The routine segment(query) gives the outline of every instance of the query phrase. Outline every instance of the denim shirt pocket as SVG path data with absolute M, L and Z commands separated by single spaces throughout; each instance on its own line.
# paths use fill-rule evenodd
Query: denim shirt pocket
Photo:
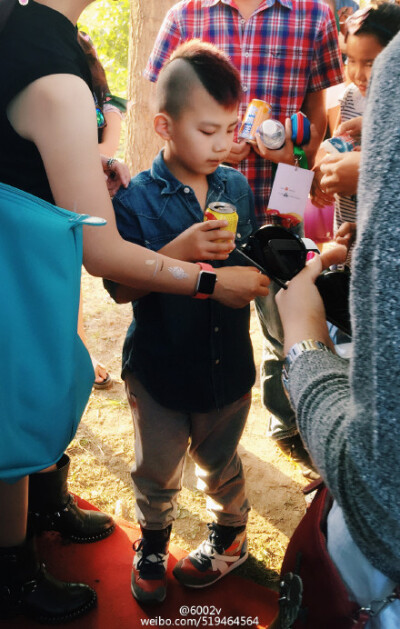
M 142 216 L 143 226 L 143 233 L 146 234 L 145 245 L 148 248 L 157 251 L 175 239 L 192 226 L 195 221 L 194 218 L 188 210 L 185 203 L 185 199 L 180 198 L 180 196 L 175 194 L 168 197 L 162 205 L 162 211 L 158 212 L 158 216 L 155 212 L 150 220 L 148 216 Z

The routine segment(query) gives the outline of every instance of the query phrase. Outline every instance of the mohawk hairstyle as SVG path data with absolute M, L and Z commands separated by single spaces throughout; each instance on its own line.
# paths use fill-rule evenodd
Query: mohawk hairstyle
M 233 107 L 241 101 L 242 93 L 240 75 L 225 53 L 212 44 L 204 42 L 199 39 L 193 39 L 184 43 L 177 48 L 161 71 L 157 83 L 156 96 L 158 111 L 164 111 L 176 120 L 180 115 L 182 110 L 189 106 L 193 88 L 200 82 L 205 89 L 218 103 L 227 108 Z

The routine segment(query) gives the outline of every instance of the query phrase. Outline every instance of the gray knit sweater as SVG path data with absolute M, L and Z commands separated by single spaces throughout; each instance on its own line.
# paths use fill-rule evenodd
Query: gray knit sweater
M 297 413 L 300 431 L 313 458 L 328 486 L 343 510 L 347 525 L 355 542 L 373 565 L 395 581 L 400 584 L 400 274 L 400 33 L 376 59 L 363 123 L 362 160 L 358 194 L 357 244 L 353 258 L 351 297 L 354 355 L 349 368 L 343 360 L 327 352 L 317 351 L 305 353 L 296 360 L 290 371 L 289 385 L 292 404 Z

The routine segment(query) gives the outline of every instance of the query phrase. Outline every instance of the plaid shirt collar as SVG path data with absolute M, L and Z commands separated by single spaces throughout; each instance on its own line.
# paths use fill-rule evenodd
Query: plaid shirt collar
M 215 5 L 220 2 L 227 5 L 232 6 L 234 5 L 234 0 L 203 0 L 203 5 L 206 7 L 210 7 Z M 263 0 L 259 6 L 255 11 L 255 13 L 261 11 L 270 7 L 275 4 L 275 0 Z M 293 5 L 292 0 L 276 0 L 283 6 L 292 9 Z

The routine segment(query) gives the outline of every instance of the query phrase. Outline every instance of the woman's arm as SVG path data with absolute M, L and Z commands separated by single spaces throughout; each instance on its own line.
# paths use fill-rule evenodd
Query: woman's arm
M 105 121 L 107 123 L 103 130 L 102 137 L 102 141 L 98 144 L 100 153 L 109 157 L 113 157 L 118 149 L 120 140 L 122 122 L 122 118 L 120 112 L 106 109 L 104 112 Z
M 227 225 L 227 221 L 221 220 L 199 223 L 195 223 L 158 251 L 164 255 L 173 256 L 177 259 L 190 261 L 211 260 L 226 260 L 235 246 L 232 233 L 224 229 Z M 126 303 L 140 298 L 147 293 L 139 292 L 132 288 L 104 280 L 104 285 L 116 303 Z M 223 243 L 218 241 L 223 239 Z
M 105 227 L 84 227 L 84 265 L 91 274 L 107 278 L 139 289 L 190 295 L 194 293 L 199 270 L 197 265 L 170 259 L 125 241 L 120 236 L 116 227 L 114 213 L 107 189 L 98 149 L 96 119 L 92 96 L 86 84 L 77 76 L 60 74 L 43 77 L 31 84 L 16 97 L 9 106 L 8 115 L 11 123 L 19 135 L 35 143 L 42 157 L 56 204 L 71 211 L 99 216 L 107 220 Z M 257 295 L 268 294 L 268 280 L 253 269 L 229 267 L 217 271 L 218 280 L 212 297 L 232 307 L 242 307 Z

